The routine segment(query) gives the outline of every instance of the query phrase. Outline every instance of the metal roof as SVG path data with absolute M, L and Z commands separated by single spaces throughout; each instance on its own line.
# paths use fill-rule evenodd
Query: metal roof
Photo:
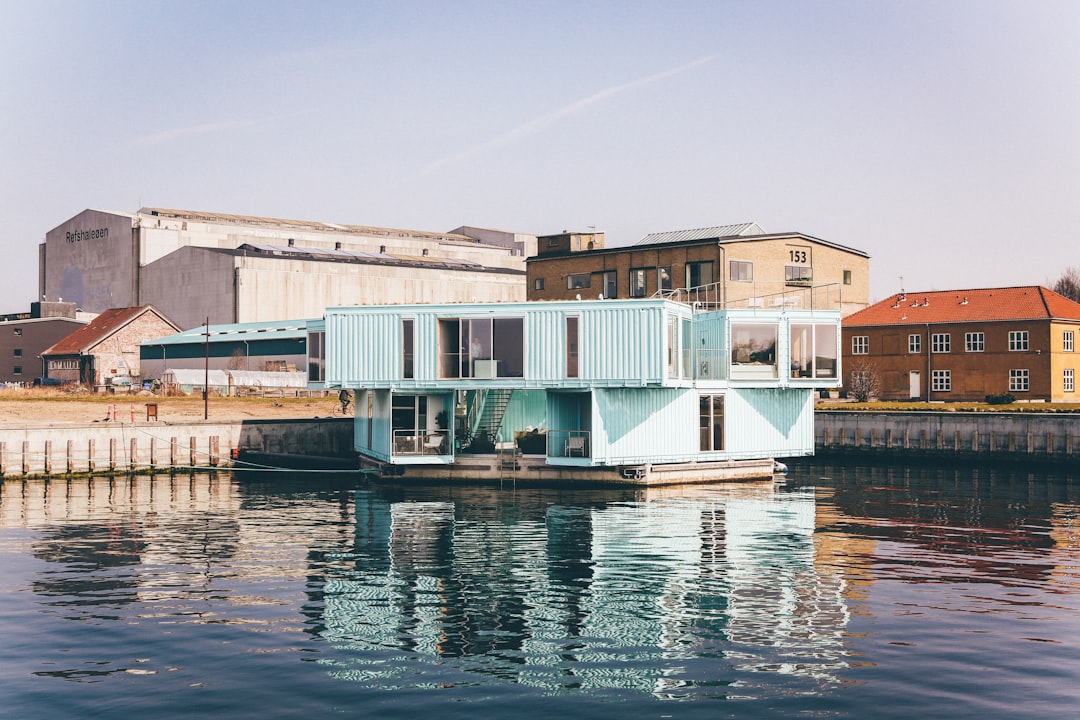
M 650 234 L 638 241 L 633 245 L 647 245 L 698 240 L 757 235 L 765 235 L 765 231 L 756 222 L 743 223 L 687 230 L 662 232 Z
M 207 342 L 206 333 L 209 329 L 209 342 L 225 342 L 279 340 L 294 340 L 305 339 L 307 335 L 307 320 L 293 320 L 211 325 L 207 328 L 204 324 L 173 335 L 144 342 L 143 345 L 164 346 L 182 345 Z

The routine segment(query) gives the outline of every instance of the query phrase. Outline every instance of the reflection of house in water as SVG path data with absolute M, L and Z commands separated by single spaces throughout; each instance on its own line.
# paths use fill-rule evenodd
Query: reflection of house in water
M 843 639 L 848 619 L 843 576 L 815 558 L 815 502 L 812 492 L 778 494 L 770 487 L 751 487 L 636 503 L 564 507 L 554 504 L 523 511 L 522 505 L 491 511 L 458 487 L 455 499 L 387 502 L 368 492 L 357 493 L 356 567 L 325 586 L 324 638 L 359 653 L 335 675 L 363 677 L 370 650 L 400 649 L 437 664 L 455 656 L 461 669 L 551 689 L 623 687 L 658 694 L 679 693 L 686 684 L 705 680 L 665 666 L 668 659 L 728 655 L 733 643 L 741 652 L 729 658 L 735 671 L 770 670 L 830 679 L 845 665 Z M 630 661 L 611 663 L 613 653 Z

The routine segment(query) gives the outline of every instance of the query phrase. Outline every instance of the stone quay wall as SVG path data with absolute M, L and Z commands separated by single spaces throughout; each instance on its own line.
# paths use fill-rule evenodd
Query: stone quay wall
M 1080 414 L 930 411 L 906 412 L 885 412 L 820 410 L 815 413 L 815 445 L 818 456 L 834 454 L 935 459 L 1034 461 L 1056 463 L 1074 463 L 1080 460 Z
M 234 422 L 196 422 L 181 424 L 112 422 L 89 425 L 56 426 L 20 429 L 0 429 L 0 477 L 29 477 L 74 474 L 164 472 L 220 469 L 235 466 L 234 450 L 240 449 L 272 454 L 344 458 L 353 456 L 353 420 L 349 418 L 288 420 L 249 420 Z

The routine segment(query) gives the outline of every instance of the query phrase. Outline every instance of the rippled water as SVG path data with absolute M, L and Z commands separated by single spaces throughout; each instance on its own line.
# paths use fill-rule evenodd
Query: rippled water
M 541 490 L 504 487 L 384 487 L 340 475 L 309 474 L 5 481 L 0 487 L 0 706 L 12 718 L 369 717 L 587 717 L 667 718 L 864 717 L 1073 717 L 1080 703 L 1080 485 L 1070 476 L 1000 471 L 838 466 L 796 464 L 785 485 L 755 484 L 642 491 Z

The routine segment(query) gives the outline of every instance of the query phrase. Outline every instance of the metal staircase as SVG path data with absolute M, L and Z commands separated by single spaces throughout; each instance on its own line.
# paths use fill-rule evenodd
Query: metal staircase
M 473 407 L 473 418 L 470 424 L 470 432 L 473 437 L 487 437 L 494 443 L 501 426 L 508 406 L 513 393 L 513 389 L 491 389 L 477 391 Z

